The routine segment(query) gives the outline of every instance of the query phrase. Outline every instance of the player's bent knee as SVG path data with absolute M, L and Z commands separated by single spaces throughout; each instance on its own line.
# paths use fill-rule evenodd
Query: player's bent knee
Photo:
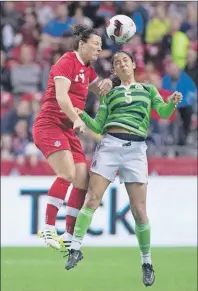
M 84 206 L 88 208 L 95 209 L 97 209 L 99 207 L 101 199 L 100 195 L 99 195 L 92 193 L 88 192 L 86 196 Z
M 62 173 L 58 174 L 58 177 L 60 177 L 71 183 L 73 183 L 73 182 L 75 179 L 75 171 L 67 174 L 63 173 L 65 174 Z

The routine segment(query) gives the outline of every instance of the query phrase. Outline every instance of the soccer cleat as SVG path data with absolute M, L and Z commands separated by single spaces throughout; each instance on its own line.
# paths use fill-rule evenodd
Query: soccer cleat
M 60 249 L 61 247 L 60 243 L 59 242 L 59 238 L 55 229 L 53 229 L 45 228 L 43 231 L 38 233 L 38 236 L 43 239 L 44 239 L 45 243 L 49 246 L 55 249 Z
M 81 251 L 80 250 L 76 250 L 72 249 L 69 252 L 69 257 L 65 267 L 67 271 L 68 270 L 69 270 L 77 265 L 78 262 L 83 259 L 83 256 Z
M 144 263 L 142 266 L 143 279 L 143 283 L 146 287 L 148 286 L 152 286 L 155 280 L 155 276 L 153 268 L 153 266 L 147 263 L 148 264 Z
M 60 235 L 58 240 L 61 247 L 61 252 L 63 253 L 63 257 L 67 257 L 69 254 L 69 250 L 71 243 L 71 241 L 64 240 L 62 236 L 61 237 Z

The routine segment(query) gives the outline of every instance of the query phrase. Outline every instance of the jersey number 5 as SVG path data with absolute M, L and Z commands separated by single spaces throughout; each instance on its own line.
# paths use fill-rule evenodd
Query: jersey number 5
M 129 91 L 125 92 L 125 102 L 128 104 L 132 102 L 132 97 L 131 92 L 127 92 Z
M 79 81 L 79 77 L 82 81 L 83 84 L 85 82 L 85 78 L 84 73 L 79 73 L 80 74 L 76 75 L 75 80 L 75 82 L 77 82 Z

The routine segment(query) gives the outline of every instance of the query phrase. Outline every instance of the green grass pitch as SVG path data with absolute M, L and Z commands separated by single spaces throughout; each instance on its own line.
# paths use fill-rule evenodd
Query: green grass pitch
M 75 269 L 68 271 L 64 269 L 65 260 L 59 251 L 55 251 L 49 248 L 24 248 L 2 248 L 1 253 L 1 290 L 4 291 L 143 291 L 146 287 L 142 284 L 141 277 L 141 270 L 139 252 L 138 248 L 83 248 L 84 258 Z M 145 290 L 160 291 L 197 291 L 197 252 L 195 247 L 193 248 L 152 248 L 153 261 L 156 272 L 156 283 L 150 288 Z

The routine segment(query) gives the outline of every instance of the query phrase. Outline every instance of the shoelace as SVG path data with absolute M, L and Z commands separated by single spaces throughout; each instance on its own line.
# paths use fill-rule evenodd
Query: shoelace
M 151 274 L 149 273 L 154 271 L 151 265 L 149 264 L 144 264 L 145 268 L 146 277 L 147 276 L 148 276 Z

